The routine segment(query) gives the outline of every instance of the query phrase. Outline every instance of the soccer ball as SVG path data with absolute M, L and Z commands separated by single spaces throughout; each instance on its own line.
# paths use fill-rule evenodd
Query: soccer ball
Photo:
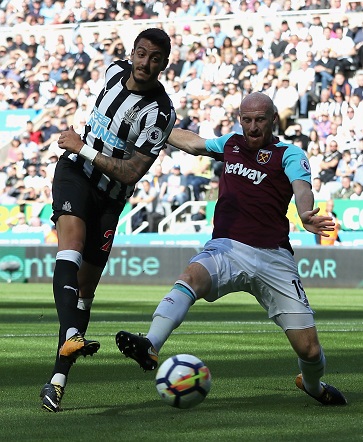
M 207 366 L 199 359 L 193 355 L 185 354 L 180 354 L 171 357 L 163 362 L 159 368 L 156 375 L 156 389 L 163 400 L 169 405 L 173 407 L 185 409 L 193 407 L 197 405 L 203 401 L 209 392 L 211 387 L 211 375 Z

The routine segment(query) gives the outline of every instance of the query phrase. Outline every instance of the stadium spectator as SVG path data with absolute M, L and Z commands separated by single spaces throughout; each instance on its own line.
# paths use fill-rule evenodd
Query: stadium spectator
M 276 29 L 274 32 L 274 36 L 270 45 L 270 59 L 269 57 L 270 63 L 273 63 L 278 69 L 281 65 L 285 52 L 285 50 L 288 44 L 288 40 L 282 39 L 282 33 L 281 29 Z
M 329 190 L 324 184 L 318 176 L 313 177 L 312 186 L 312 192 L 314 196 L 314 200 L 317 201 L 326 201 L 330 199 L 331 198 L 331 194 Z
M 214 126 L 217 126 L 225 115 L 226 111 L 224 107 L 223 106 L 224 99 L 221 95 L 217 94 L 214 96 L 214 100 L 210 103 L 210 117 L 212 122 Z
M 50 225 L 42 222 L 39 216 L 33 216 L 26 220 L 25 214 L 20 212 L 18 215 L 18 223 L 11 228 L 12 233 L 43 233 L 44 237 L 48 235 L 51 229 Z
M 341 180 L 341 186 L 336 191 L 332 193 L 332 199 L 350 199 L 351 196 L 354 192 L 352 185 L 352 181 L 350 177 L 351 176 L 343 176 Z
M 348 103 L 352 92 L 352 87 L 350 83 L 346 77 L 345 73 L 341 71 L 337 71 L 335 74 L 331 84 L 331 88 L 330 89 L 331 93 L 331 97 L 334 98 L 336 92 L 341 92 L 344 97 L 345 102 L 346 100 Z
M 233 60 L 233 69 L 232 74 L 233 80 L 236 84 L 238 81 L 238 79 L 241 73 L 249 64 L 247 57 L 245 57 L 243 52 L 241 50 L 236 53 L 236 54 Z
M 349 75 L 351 71 L 356 69 L 353 63 L 354 63 L 353 58 L 356 54 L 355 45 L 353 40 L 348 34 L 344 35 L 342 27 L 338 26 L 335 29 L 336 38 L 333 39 L 332 46 L 331 48 L 335 55 L 339 69 L 347 75 Z
M 169 173 L 164 173 L 162 168 L 162 164 L 156 164 L 154 168 L 149 172 L 151 184 L 157 191 L 159 195 L 162 186 L 167 180 Z
M 329 185 L 329 189 L 333 192 L 337 188 L 339 187 L 339 183 L 336 183 L 336 177 L 335 173 L 339 162 L 342 156 L 338 149 L 338 144 L 335 140 L 331 140 L 329 144 L 326 147 L 321 165 L 320 164 L 321 170 L 319 176 L 323 183 Z
M 242 25 L 235 25 L 233 29 L 233 34 L 231 37 L 231 42 L 233 47 L 236 48 L 236 53 L 242 49 L 242 44 L 244 36 L 243 34 L 243 30 L 241 26 Z M 209 32 L 210 32 L 210 28 L 209 27 Z M 206 28 L 207 29 L 208 31 L 208 28 Z
M 278 111 L 279 118 L 278 122 L 280 133 L 285 133 L 288 123 L 288 119 L 296 112 L 296 107 L 298 103 L 299 97 L 298 93 L 295 87 L 290 84 L 290 77 L 285 77 L 281 79 L 281 84 L 279 85 L 275 95 L 274 103 Z
M 339 161 L 335 172 L 337 182 L 342 182 L 343 177 L 347 176 L 352 180 L 354 179 L 354 175 L 356 171 L 357 167 L 358 164 L 356 159 L 352 159 L 352 156 L 350 150 L 344 150 L 342 153 L 342 157 Z
M 346 405 L 345 397 L 336 389 L 320 381 L 325 367 L 325 358 L 314 323 L 313 314 L 301 285 L 297 267 L 292 256 L 288 237 L 289 225 L 286 214 L 293 191 L 304 227 L 311 232 L 325 236 L 324 231 L 333 231 L 330 217 L 316 216 L 319 209 L 313 210 L 314 201 L 310 186 L 310 174 L 300 165 L 306 156 L 298 149 L 294 149 L 295 175 L 281 182 L 281 176 L 289 174 L 289 168 L 283 170 L 281 158 L 288 147 L 280 154 L 279 164 L 269 161 L 264 165 L 281 170 L 275 183 L 260 183 L 259 190 L 252 180 L 245 179 L 243 183 L 237 172 L 231 147 L 238 144 L 244 167 L 249 161 L 254 168 L 256 159 L 251 163 L 251 155 L 243 152 L 252 149 L 257 152 L 261 149 L 276 149 L 273 134 L 274 121 L 278 118 L 272 100 L 263 94 L 255 93 L 244 99 L 240 109 L 244 137 L 232 134 L 229 140 L 206 140 L 176 128 L 168 139 L 172 144 L 191 153 L 218 157 L 223 151 L 226 171 L 222 176 L 223 183 L 214 215 L 213 239 L 207 243 L 203 251 L 196 255 L 165 298 L 160 302 L 153 316 L 153 320 L 146 337 L 120 331 L 116 336 L 116 343 L 123 354 L 136 360 L 145 371 L 157 368 L 158 353 L 174 329 L 181 324 L 193 303 L 202 297 L 212 302 L 229 293 L 242 290 L 252 293 L 265 308 L 269 315 L 283 330 L 298 356 L 298 362 L 301 373 L 295 380 L 296 386 L 324 405 Z M 276 212 L 267 219 L 282 219 L 270 226 L 270 232 L 266 235 L 266 207 L 264 203 L 256 205 L 256 193 L 271 203 L 271 188 L 286 188 L 283 192 L 276 191 L 276 203 L 270 205 Z M 286 308 L 287 297 L 281 295 L 281 290 L 289 294 L 288 301 L 290 308 Z M 251 216 L 257 210 L 261 211 L 254 216 L 254 223 L 250 224 Z M 281 196 L 287 192 L 288 196 L 282 203 Z M 276 233 L 279 228 L 281 232 L 278 239 Z M 251 256 L 254 256 L 253 263 L 251 268 Z M 282 289 L 281 280 L 285 281 Z
M 257 72 L 260 73 L 264 71 L 269 68 L 270 63 L 269 59 L 266 57 L 265 56 L 265 52 L 263 48 L 261 47 L 257 47 L 256 52 L 256 56 L 253 60 L 257 67 Z
M 286 130 L 284 134 L 284 138 L 291 141 L 296 142 L 296 141 L 300 142 L 303 150 L 307 152 L 308 151 L 309 137 L 309 136 L 303 133 L 301 124 L 300 123 L 296 123 L 291 125 L 286 129 Z
M 145 203 L 146 205 L 143 211 L 141 209 L 137 214 L 142 217 L 138 221 L 140 226 L 142 221 L 148 221 L 148 226 L 145 231 L 150 232 L 157 232 L 159 223 L 165 216 L 165 211 L 159 197 L 159 193 L 157 189 L 153 187 L 148 179 L 145 178 L 141 180 L 141 188 L 128 200 L 132 205 L 136 205 L 141 203 Z
M 219 22 L 215 22 L 214 24 L 213 22 L 211 36 L 214 37 L 214 43 L 216 47 L 220 49 L 223 45 L 223 43 L 227 35 L 222 29 L 221 25 Z
M 227 54 L 226 54 L 223 61 L 221 61 L 220 65 L 218 68 L 217 77 L 218 75 L 218 81 L 221 81 L 225 83 L 229 82 L 233 74 L 234 68 L 233 59 L 233 55 L 229 53 Z
M 14 233 L 18 233 L 22 232 L 27 231 L 29 226 L 28 225 L 26 221 L 26 217 L 24 213 L 20 212 L 15 216 L 11 217 L 6 220 L 7 225 L 9 226 Z
M 328 89 L 323 88 L 320 93 L 319 101 L 316 104 L 313 116 L 313 118 L 317 119 L 319 117 L 324 113 L 326 113 L 331 117 L 335 116 L 334 115 L 335 105 L 334 100 L 330 95 L 330 90 Z
M 341 126 L 344 134 L 348 137 L 351 130 L 355 130 L 359 131 L 359 128 L 362 127 L 361 123 L 360 116 L 356 113 L 355 108 L 350 105 L 346 108 L 346 113 L 342 113 L 342 117 Z
M 172 211 L 179 207 L 191 198 L 189 194 L 188 195 L 187 178 L 181 172 L 181 168 L 179 164 L 176 164 L 172 167 L 171 172 L 167 178 L 166 182 L 161 186 L 159 198 L 165 204 L 163 204 L 166 210 L 166 214 L 168 214 Z
M 234 58 L 237 52 L 237 49 L 233 46 L 231 37 L 227 36 L 224 40 L 221 49 L 220 47 L 220 52 L 221 60 L 224 61 L 225 57 L 227 54 L 231 55 L 232 59 Z
M 25 206 L 23 205 L 35 203 L 38 197 L 38 193 L 34 187 L 25 187 L 24 183 L 19 182 L 17 186 L 17 187 L 20 191 L 17 202 L 20 206 Z
M 47 150 L 54 139 L 59 136 L 59 129 L 55 124 L 54 125 L 50 116 L 46 116 L 43 122 L 43 124 L 40 130 L 41 130 L 42 136 L 42 142 L 39 146 L 40 151 L 44 151 Z
M 181 80 L 182 83 L 184 78 L 184 91 L 189 102 L 190 101 L 194 101 L 196 98 L 198 101 L 198 109 L 200 101 L 195 97 L 201 96 L 203 92 L 203 83 L 202 78 L 198 77 L 198 73 L 197 68 L 192 66 L 189 70 L 187 77 L 182 77 Z
M 242 94 L 238 89 L 236 84 L 234 83 L 229 83 L 227 86 L 227 93 L 224 99 L 224 107 L 225 109 L 232 108 L 233 111 L 238 110 L 242 99 Z
M 69 76 L 69 72 L 68 70 L 63 68 L 61 71 L 61 73 L 59 81 L 57 81 L 55 86 L 57 87 L 58 91 L 60 94 L 64 94 L 64 91 L 68 89 L 73 89 L 74 87 L 74 82 Z
M 312 100 L 313 89 L 315 80 L 315 72 L 313 68 L 309 67 L 308 63 L 306 59 L 302 59 L 300 62 L 300 68 L 293 72 L 291 79 L 295 85 L 297 89 L 299 96 L 299 116 L 302 118 L 307 118 L 308 114 L 309 106 Z
M 162 173 L 165 177 L 170 174 L 172 168 L 174 164 L 174 162 L 172 158 L 169 154 L 167 149 L 161 149 L 157 158 L 151 167 L 149 171 L 149 173 L 153 176 L 158 175 L 158 185 L 155 184 L 155 188 L 156 187 L 160 190 L 159 188 L 161 183 L 160 184 L 160 179 L 161 175 L 160 174 L 156 174 L 156 170 L 157 166 L 160 166 L 161 168 Z
M 319 138 L 320 139 L 325 142 L 327 138 L 331 132 L 331 125 L 332 123 L 329 117 L 329 113 L 326 111 L 322 111 L 320 115 L 318 116 L 315 115 L 313 119 L 313 128 L 317 131 Z
M 282 78 L 290 77 L 292 70 L 292 68 L 290 60 L 286 59 L 284 59 L 282 63 L 280 68 L 276 72 L 279 84 L 282 80 Z
M 172 11 L 170 4 L 166 3 L 162 3 L 162 8 L 158 13 L 158 18 L 161 20 L 167 20 L 167 19 L 171 20 L 175 20 L 176 14 L 174 11 Z
M 331 57 L 331 49 L 327 47 L 322 49 L 320 58 L 316 62 L 314 66 L 315 74 L 315 83 L 318 84 L 320 83 L 320 90 L 328 90 L 332 83 L 336 69 L 337 65 L 336 59 Z
M 212 175 L 212 170 L 211 168 L 212 162 L 210 158 L 203 156 L 195 156 L 191 165 L 191 170 L 187 177 L 187 185 L 191 187 L 193 196 L 196 201 L 200 200 L 206 186 L 208 186 Z
M 345 100 L 345 97 L 343 93 L 337 90 L 334 94 L 333 99 L 333 103 L 330 107 L 329 114 L 330 115 L 334 117 L 341 117 L 341 116 L 346 114 L 347 113 L 348 105 L 349 105 L 347 100 Z
M 179 104 L 180 104 L 178 108 L 176 105 L 176 113 L 179 119 L 180 118 L 182 120 L 188 116 L 188 114 L 189 110 L 187 97 L 184 95 L 185 93 L 183 90 L 183 96 L 180 97 Z
M 47 162 L 46 169 L 46 175 L 49 180 L 53 183 L 54 176 L 56 165 L 58 161 L 59 158 L 56 152 L 55 152 L 51 150 L 47 152 L 46 158 Z
M 289 44 L 286 48 L 285 50 L 285 55 L 284 60 L 286 60 L 290 62 L 291 66 L 291 70 L 292 72 L 295 71 L 300 68 L 300 61 L 298 58 L 297 50 L 295 47 L 291 47 L 292 44 Z M 286 50 L 287 51 L 289 52 L 286 53 Z M 290 46 L 290 50 L 289 48 Z
M 350 197 L 350 200 L 363 200 L 363 185 L 358 182 L 353 182 L 353 184 L 352 186 L 354 191 Z
M 183 65 L 180 76 L 181 82 L 186 84 L 191 78 L 195 78 L 190 74 L 195 73 L 196 78 L 200 79 L 203 71 L 204 64 L 202 60 L 198 59 L 194 51 L 193 50 L 189 50 L 187 57 Z
M 171 55 L 170 60 L 169 69 L 173 69 L 177 77 L 180 77 L 185 60 L 181 60 L 181 54 L 180 50 L 175 48 L 172 52 Z
M 37 202 L 44 204 L 52 204 L 53 201 L 51 188 L 49 184 L 45 184 L 43 188 L 40 189 L 39 195 L 37 199 Z
M 309 153 L 313 148 L 318 147 L 321 152 L 323 152 L 325 149 L 325 143 L 320 140 L 316 130 L 315 129 L 311 129 L 309 133 L 309 139 L 308 143 L 307 152 Z
M 5 165 L 11 164 L 17 160 L 18 153 L 20 144 L 21 144 L 20 138 L 16 136 L 11 141 L 7 154 L 6 158 L 4 162 Z
M 205 108 L 203 116 L 202 121 L 200 121 L 198 128 L 198 133 L 201 137 L 205 137 L 212 138 L 215 136 L 215 125 L 213 121 L 211 119 L 211 110 L 209 105 L 208 104 Z
M 19 148 L 17 152 L 16 153 L 16 160 L 12 163 L 15 167 L 16 168 L 16 172 L 17 178 L 22 180 L 24 177 L 26 173 L 26 161 L 24 157 L 24 154 L 20 148 Z
M 26 123 L 26 132 L 28 133 L 30 137 L 30 141 L 32 141 L 37 144 L 40 144 L 42 140 L 42 134 L 40 130 L 38 129 L 34 129 L 34 125 L 33 121 L 29 120 Z
M 15 195 L 14 197 L 14 189 L 12 185 L 8 182 L 6 182 L 3 188 L 0 184 L 0 205 L 16 205 L 17 203 L 17 199 Z
M 38 144 L 33 141 L 31 141 L 29 132 L 24 132 L 21 137 L 21 143 L 19 146 L 19 150 L 23 153 L 25 161 L 26 160 L 28 160 L 34 154 L 32 153 L 37 153 L 39 150 Z
M 39 192 L 43 188 L 46 183 L 43 177 L 42 177 L 38 174 L 37 165 L 35 164 L 29 164 L 26 168 L 26 176 L 25 176 L 23 181 L 26 188 L 33 188 L 38 196 Z

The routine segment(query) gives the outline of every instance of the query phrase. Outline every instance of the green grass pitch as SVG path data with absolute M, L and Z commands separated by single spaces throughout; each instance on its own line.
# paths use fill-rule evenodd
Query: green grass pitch
M 121 328 L 132 332 L 146 332 L 154 309 L 169 287 L 161 287 L 100 285 L 95 300 L 87 337 L 101 341 L 101 348 L 94 357 L 80 358 L 72 369 L 62 404 L 63 412 L 54 414 L 40 410 L 39 392 L 51 373 L 56 347 L 58 327 L 51 286 L 44 284 L 0 284 L 0 441 L 20 441 L 136 441 L 219 441 L 303 441 L 322 442 L 363 441 L 363 300 L 362 291 L 344 289 L 308 290 L 309 301 L 316 312 L 315 318 L 327 359 L 327 371 L 323 379 L 344 391 L 349 403 L 346 407 L 324 407 L 297 389 L 293 383 L 298 372 L 297 358 L 280 329 L 268 319 L 253 297 L 243 293 L 229 295 L 212 305 L 200 300 L 191 309 L 186 320 L 172 335 L 163 348 L 160 357 L 161 362 L 173 354 L 188 353 L 196 355 L 208 365 L 212 374 L 212 387 L 209 395 L 201 405 L 189 410 L 174 409 L 161 401 L 154 386 L 155 371 L 144 373 L 135 362 L 122 356 L 115 345 L 114 336 Z

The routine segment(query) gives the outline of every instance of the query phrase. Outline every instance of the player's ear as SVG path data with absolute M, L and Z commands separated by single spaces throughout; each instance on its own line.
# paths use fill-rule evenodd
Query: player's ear
M 277 124 L 279 120 L 279 115 L 277 111 L 275 111 L 273 117 L 273 124 Z
M 130 55 L 130 59 L 133 60 L 134 54 L 134 50 L 133 48 Z

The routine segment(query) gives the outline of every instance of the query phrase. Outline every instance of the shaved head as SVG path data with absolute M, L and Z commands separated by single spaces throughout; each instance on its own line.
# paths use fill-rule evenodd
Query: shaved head
M 272 100 L 265 94 L 259 92 L 255 92 L 248 95 L 242 100 L 240 108 L 240 113 L 246 112 L 257 111 L 263 111 L 267 114 L 272 116 L 275 112 L 275 107 Z
M 240 107 L 240 122 L 243 130 L 243 134 L 249 150 L 259 150 L 269 145 L 273 139 L 273 134 L 274 124 L 276 124 L 278 116 L 273 101 L 265 94 L 257 92 L 247 95 L 242 101 Z

